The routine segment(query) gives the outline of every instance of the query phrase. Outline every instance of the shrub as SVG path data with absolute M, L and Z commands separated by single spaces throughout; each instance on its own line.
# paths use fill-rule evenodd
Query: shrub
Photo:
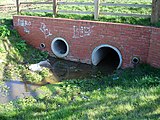
M 1 25 L 0 28 L 0 37 L 4 37 L 2 38 L 9 36 L 10 35 L 10 31 L 7 27 L 6 25 Z

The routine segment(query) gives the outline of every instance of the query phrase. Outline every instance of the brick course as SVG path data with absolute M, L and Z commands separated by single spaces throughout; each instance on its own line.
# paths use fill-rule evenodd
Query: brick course
M 57 37 L 61 37 L 65 39 L 68 43 L 70 47 L 69 53 L 64 59 L 73 61 L 77 61 L 89 64 L 91 64 L 91 59 L 92 51 L 98 46 L 104 44 L 108 44 L 118 48 L 122 55 L 123 61 L 121 68 L 132 67 L 131 59 L 135 56 L 140 58 L 141 63 L 148 63 L 155 67 L 160 67 L 160 29 L 158 28 L 141 26 L 124 24 L 114 23 L 102 22 L 82 20 L 73 20 L 69 19 L 51 18 L 44 17 L 26 16 L 14 16 L 13 19 L 14 27 L 19 33 L 22 38 L 27 41 L 27 43 L 35 47 L 36 48 L 40 49 L 40 43 L 45 43 L 47 47 L 43 49 L 46 50 L 52 55 L 51 47 L 51 43 L 53 39 Z M 30 31 L 27 34 L 26 29 Z

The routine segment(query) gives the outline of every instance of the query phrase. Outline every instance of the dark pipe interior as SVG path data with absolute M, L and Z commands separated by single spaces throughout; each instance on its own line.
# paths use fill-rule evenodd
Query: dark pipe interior
M 113 49 L 109 47 L 103 47 L 98 50 L 101 50 L 103 54 L 102 53 L 103 57 L 103 58 L 98 65 L 98 66 L 102 66 L 106 67 L 104 66 L 113 67 L 115 69 L 118 67 L 120 60 L 118 53 Z
M 54 46 L 56 51 L 60 54 L 65 54 L 67 51 L 67 46 L 65 42 L 61 40 L 58 40 L 56 41 Z
M 135 65 L 139 63 L 140 61 L 138 57 L 133 57 L 132 59 L 132 63 Z

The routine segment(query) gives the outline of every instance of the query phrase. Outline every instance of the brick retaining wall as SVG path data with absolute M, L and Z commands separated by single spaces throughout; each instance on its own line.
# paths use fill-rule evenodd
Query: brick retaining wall
M 156 67 L 160 67 L 160 29 L 158 28 L 142 26 L 123 24 L 103 22 L 92 21 L 82 20 L 76 20 L 56 18 L 41 17 L 29 16 L 14 16 L 13 19 L 14 27 L 19 33 L 22 38 L 27 41 L 27 43 L 39 49 L 40 49 L 40 43 L 45 43 L 46 47 L 43 49 L 48 51 L 52 55 L 51 47 L 51 43 L 54 38 L 60 37 L 65 39 L 69 45 L 69 54 L 63 59 L 74 61 L 78 61 L 84 63 L 91 64 L 91 56 L 94 49 L 98 46 L 103 44 L 107 44 L 116 47 L 121 52 L 123 61 L 122 68 L 134 66 L 131 61 L 134 56 L 140 58 L 141 63 L 148 63 Z

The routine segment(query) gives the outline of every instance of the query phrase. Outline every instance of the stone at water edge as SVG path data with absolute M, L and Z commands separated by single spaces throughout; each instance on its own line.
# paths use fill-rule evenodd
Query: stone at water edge
M 37 71 L 42 71 L 42 67 L 38 64 L 31 64 L 29 67 L 30 70 L 34 72 Z
M 41 67 L 50 67 L 52 65 L 47 61 L 49 60 L 44 60 L 46 61 L 40 61 L 39 63 L 35 64 L 31 64 L 29 67 L 30 70 L 34 72 L 37 71 L 42 71 L 43 68 Z
M 5 61 L 1 59 L 0 58 L 0 63 L 4 63 Z
M 43 66 L 48 67 L 52 65 L 47 61 L 49 60 L 44 60 L 46 61 L 40 61 L 38 64 L 41 66 Z

